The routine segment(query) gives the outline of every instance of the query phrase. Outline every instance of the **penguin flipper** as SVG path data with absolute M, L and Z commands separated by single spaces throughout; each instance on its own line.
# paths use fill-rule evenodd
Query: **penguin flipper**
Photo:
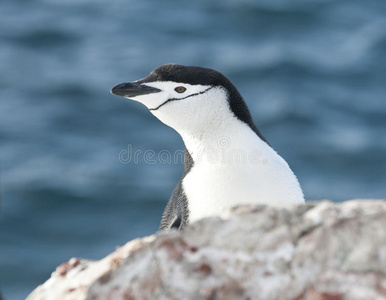
M 179 230 L 183 230 L 186 226 L 188 222 L 188 216 L 187 199 L 182 187 L 181 180 L 175 188 L 164 211 L 161 222 L 160 227 L 160 231 L 168 231 L 172 228 L 175 228 Z

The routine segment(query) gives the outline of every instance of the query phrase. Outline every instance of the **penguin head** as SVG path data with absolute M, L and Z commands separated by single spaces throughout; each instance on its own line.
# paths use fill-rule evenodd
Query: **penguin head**
M 112 89 L 110 93 L 140 102 L 146 106 L 150 111 L 154 115 L 164 123 L 173 128 L 181 134 L 183 132 L 201 134 L 199 133 L 209 127 L 220 126 L 236 118 L 246 123 L 256 131 L 257 129 L 253 122 L 246 104 L 237 90 L 227 77 L 215 70 L 206 68 L 173 64 L 166 64 L 156 68 L 145 78 L 132 82 L 119 84 Z

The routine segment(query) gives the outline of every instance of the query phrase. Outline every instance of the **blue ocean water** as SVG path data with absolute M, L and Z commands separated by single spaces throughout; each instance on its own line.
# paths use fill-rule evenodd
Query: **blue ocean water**
M 151 234 L 157 230 L 163 209 L 175 184 L 181 175 L 182 165 L 176 154 L 184 146 L 178 134 L 158 121 L 141 104 L 111 95 L 109 91 L 115 84 L 144 77 L 156 66 L 170 62 L 215 68 L 229 77 L 236 85 L 248 104 L 257 125 L 273 147 L 287 160 L 298 177 L 307 199 L 328 199 L 339 201 L 355 198 L 386 198 L 386 2 L 381 0 L 356 1 L 350 0 L 281 0 L 145 1 L 117 0 L 61 0 L 2 0 L 0 4 L 0 180 L 1 187 L 0 258 L 1 288 L 5 299 L 23 299 L 38 285 L 44 282 L 58 265 L 72 257 L 99 259 L 131 239 Z

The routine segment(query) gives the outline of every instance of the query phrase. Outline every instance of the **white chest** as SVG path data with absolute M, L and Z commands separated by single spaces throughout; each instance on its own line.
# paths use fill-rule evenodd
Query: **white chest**
M 262 141 L 254 137 L 258 142 L 249 143 L 240 147 L 220 147 L 216 149 L 202 149 L 201 152 L 196 152 L 193 158 L 195 162 L 193 167 L 183 180 L 183 187 L 188 200 L 190 222 L 205 217 L 221 214 L 226 209 L 239 204 L 266 204 L 289 203 L 304 203 L 303 194 L 296 178 L 286 162 L 270 147 Z

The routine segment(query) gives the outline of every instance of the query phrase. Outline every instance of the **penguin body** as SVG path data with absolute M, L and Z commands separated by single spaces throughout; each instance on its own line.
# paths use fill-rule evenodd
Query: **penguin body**
M 184 169 L 181 179 L 176 186 L 166 207 L 161 222 L 160 229 L 164 231 L 174 228 L 182 229 L 189 223 L 208 216 L 218 215 L 226 209 L 239 204 L 257 204 L 304 203 L 303 194 L 297 179 L 285 161 L 273 150 L 257 128 L 243 99 L 229 79 L 215 70 L 198 67 L 188 67 L 171 63 L 157 68 L 145 78 L 132 83 L 119 84 L 112 89 L 112 93 L 141 102 L 160 120 L 177 131 L 181 136 L 185 144 Z

